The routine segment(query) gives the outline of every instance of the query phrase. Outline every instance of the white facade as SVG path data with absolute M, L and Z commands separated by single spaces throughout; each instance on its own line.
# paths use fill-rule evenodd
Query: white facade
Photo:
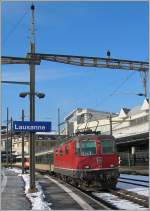
M 12 140 L 12 148 L 14 152 L 15 150 L 15 154 L 17 155 L 21 155 L 22 153 L 22 137 L 16 136 L 14 136 Z M 24 152 L 25 154 L 29 154 L 29 140 L 28 142 L 29 139 L 26 135 L 24 138 Z
M 106 129 L 107 130 L 109 130 L 109 120 L 110 112 L 97 111 L 92 109 L 86 109 L 88 108 L 82 109 L 83 108 L 78 108 L 71 112 L 65 119 L 66 124 L 66 128 L 67 129 L 63 130 L 63 134 L 68 134 L 70 135 L 76 133 L 79 129 L 80 131 L 85 129 L 90 128 L 95 131 L 96 127 L 98 132 L 99 128 L 99 124 L 100 125 L 102 121 L 102 123 Z M 111 114 L 113 117 L 116 116 L 118 115 L 114 113 Z
M 70 135 L 77 132 L 78 130 L 83 131 L 87 129 L 91 129 L 93 131 L 101 131 L 101 134 L 110 134 L 111 126 L 112 124 L 112 133 L 114 137 L 118 138 L 149 132 L 149 102 L 146 98 L 141 106 L 137 106 L 131 109 L 126 108 L 122 108 L 118 114 L 116 113 L 103 112 L 99 111 L 95 111 L 91 109 L 83 109 L 79 108 L 75 110 L 65 118 L 66 126 L 67 127 L 63 129 L 63 134 L 68 134 Z M 110 115 L 111 113 L 111 117 L 110 119 Z

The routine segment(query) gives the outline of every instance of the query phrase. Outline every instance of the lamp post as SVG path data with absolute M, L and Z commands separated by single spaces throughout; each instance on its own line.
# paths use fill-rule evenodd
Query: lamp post
M 7 106 L 7 120 L 6 139 L 5 145 L 6 151 L 6 165 L 8 169 L 8 167 L 9 163 L 12 169 L 12 163 L 13 159 L 12 152 L 12 136 L 13 134 L 12 129 L 13 131 L 12 124 L 13 121 L 12 116 L 9 120 L 9 110 Z M 10 125 L 10 133 L 9 130 L 9 123 Z M 10 139 L 10 143 L 9 141 Z
M 24 132 L 22 132 L 22 174 L 24 174 Z M 24 110 L 22 108 L 22 121 L 24 121 Z
M 12 151 L 12 133 L 13 135 L 12 128 L 12 123 L 13 121 L 12 116 L 10 122 L 11 120 L 11 128 L 10 139 L 11 137 L 10 142 L 11 146 L 10 147 L 10 159 L 11 169 L 12 167 L 13 158 Z
M 6 148 L 6 165 L 8 169 L 8 126 L 9 122 L 8 124 L 9 118 L 9 112 L 8 114 L 9 111 L 7 106 L 7 131 L 6 142 L 6 146 L 5 144 Z
M 112 135 L 112 117 L 111 112 L 109 116 L 110 126 L 110 135 Z
M 60 108 L 58 108 L 58 134 L 60 137 Z
M 23 92 L 18 95 L 23 98 L 24 98 L 28 95 L 29 95 L 30 101 L 30 121 L 33 122 L 35 121 L 35 96 L 37 96 L 39 98 L 43 98 L 45 97 L 45 93 L 35 92 L 35 75 L 33 73 L 31 74 L 30 75 L 30 92 Z M 35 192 L 35 134 L 34 132 L 30 132 L 30 185 L 29 192 Z M 30 72 L 34 71 L 32 70 L 34 69 L 32 66 Z M 22 151 L 23 153 L 24 155 L 24 152 Z M 25 149 L 21 149 L 23 150 Z M 22 165 L 24 165 L 23 163 Z

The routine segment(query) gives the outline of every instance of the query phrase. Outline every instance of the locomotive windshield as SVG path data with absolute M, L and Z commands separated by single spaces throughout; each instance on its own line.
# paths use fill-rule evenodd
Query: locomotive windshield
M 102 140 L 101 143 L 102 153 L 109 153 L 107 154 L 111 153 L 115 153 L 115 142 L 112 140 Z
M 96 153 L 96 141 L 94 140 L 82 140 L 81 142 L 77 142 L 76 145 L 76 153 L 83 156 L 91 155 L 95 155 Z

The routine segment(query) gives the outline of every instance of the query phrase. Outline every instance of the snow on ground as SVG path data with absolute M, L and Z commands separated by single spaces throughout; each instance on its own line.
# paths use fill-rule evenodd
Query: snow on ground
M 137 193 L 141 195 L 149 197 L 149 189 L 148 187 L 144 187 L 136 185 L 129 184 L 118 182 L 117 184 L 117 188 L 123 189 Z M 129 178 L 143 180 L 149 181 L 149 177 L 148 176 L 132 175 L 125 174 L 121 174 L 120 177 Z
M 51 205 L 51 203 L 47 203 L 45 200 L 44 202 L 45 196 L 39 183 L 37 182 L 36 181 L 36 186 L 37 192 L 33 193 L 29 193 L 28 191 L 29 187 L 29 174 L 22 174 L 22 171 L 20 169 L 12 168 L 13 169 L 8 169 L 18 174 L 18 176 L 22 176 L 23 179 L 25 183 L 25 192 L 26 196 L 31 202 L 32 206 L 32 210 L 51 210 L 49 206 Z
M 94 195 L 113 204 L 120 209 L 129 210 L 133 210 L 137 209 L 140 210 L 138 209 L 142 210 L 146 210 L 148 209 L 143 207 L 139 205 L 138 205 L 126 200 L 122 199 L 121 199 L 118 197 L 109 193 L 99 193 L 93 192 L 93 196 Z
M 143 210 L 147 210 L 147 208 L 145 208 L 137 204 L 131 202 L 127 200 L 121 199 L 120 198 L 116 196 L 111 194 L 112 193 L 92 193 L 95 195 L 98 197 L 99 197 L 112 203 L 120 209 L 131 210 L 138 209 Z M 143 195 L 149 197 L 149 189 L 148 187 L 144 187 L 136 185 L 129 184 L 118 182 L 117 184 L 117 188 L 123 189 L 137 193 L 141 195 Z M 120 177 L 135 179 L 149 181 L 149 177 L 148 176 L 132 175 L 124 174 L 120 174 Z
M 36 183 L 36 187 L 38 191 L 35 193 L 28 193 L 29 185 L 29 174 L 22 174 L 20 169 L 12 168 L 14 169 L 8 169 L 11 170 L 18 174 L 18 176 L 22 176 L 23 179 L 25 183 L 25 193 L 27 197 L 28 197 L 32 204 L 32 210 L 50 210 L 50 204 L 44 201 L 45 196 L 39 183 L 37 181 Z M 142 207 L 142 206 L 135 204 L 126 200 L 120 199 L 120 198 L 109 193 L 92 193 L 98 197 L 102 198 L 112 203 L 120 209 L 131 210 L 138 209 L 143 210 L 147 210 L 147 209 Z M 135 192 L 141 195 L 144 195 L 149 197 L 149 188 L 142 187 L 135 185 L 118 182 L 117 187 L 117 188 L 126 189 L 126 190 Z M 120 177 L 130 178 L 141 179 L 148 181 L 149 181 L 149 177 L 147 176 L 133 175 L 121 174 Z
M 135 183 L 137 185 L 145 187 L 146 185 L 148 187 L 149 186 L 148 182 L 144 182 L 132 180 L 130 180 L 127 178 L 124 179 L 120 178 L 119 180 L 120 182 L 124 182 Z
M 124 189 L 128 191 L 134 192 L 140 195 L 146 196 L 149 197 L 149 188 L 138 186 L 130 184 L 129 184 L 118 182 L 117 184 L 117 188 Z
M 150 181 L 149 180 L 149 176 L 136 175 L 124 174 L 120 174 L 120 177 L 127 178 L 135 179 L 140 180 Z

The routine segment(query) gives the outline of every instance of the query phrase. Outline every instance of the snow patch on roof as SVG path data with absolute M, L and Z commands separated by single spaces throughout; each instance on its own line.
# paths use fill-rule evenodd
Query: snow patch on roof
M 149 100 L 145 98 L 145 99 L 141 107 L 141 110 L 148 110 L 149 108 Z
M 123 118 L 127 117 L 130 110 L 129 108 L 121 108 L 121 110 L 119 114 L 120 119 L 121 118 Z

